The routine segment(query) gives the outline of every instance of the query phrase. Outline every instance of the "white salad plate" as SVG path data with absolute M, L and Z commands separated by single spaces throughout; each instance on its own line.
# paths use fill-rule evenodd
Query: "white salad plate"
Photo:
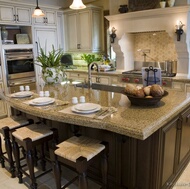
M 11 98 L 12 97 L 18 98 L 29 97 L 33 95 L 33 92 L 29 91 L 21 91 L 23 92 L 18 92 L 11 94 Z
M 93 113 L 100 110 L 101 108 L 102 107 L 98 104 L 90 103 L 85 103 L 81 104 L 78 104 L 71 107 L 71 110 L 76 113 L 85 114 Z
M 31 105 L 39 106 L 42 105 L 47 105 L 55 102 L 55 99 L 54 98 L 46 97 L 40 97 L 38 98 L 33 99 L 28 103 Z

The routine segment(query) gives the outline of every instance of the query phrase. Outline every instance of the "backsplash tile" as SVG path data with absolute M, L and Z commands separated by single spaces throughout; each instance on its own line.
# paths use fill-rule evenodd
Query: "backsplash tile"
M 133 34 L 134 36 L 134 53 L 135 61 L 143 61 L 144 59 L 144 57 L 142 55 L 143 53 L 137 50 L 140 49 L 150 49 L 150 53 L 147 53 L 146 61 L 157 61 L 162 62 L 166 60 L 177 60 L 177 54 L 175 49 L 175 45 L 172 38 L 165 32 L 155 32 L 157 33 L 151 32 L 147 32 L 149 33 L 139 33 Z

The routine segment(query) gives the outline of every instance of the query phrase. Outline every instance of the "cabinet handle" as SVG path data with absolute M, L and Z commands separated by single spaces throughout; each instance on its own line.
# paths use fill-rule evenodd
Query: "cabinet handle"
M 16 21 L 16 15 L 14 15 L 14 21 Z
M 77 49 L 81 49 L 80 44 L 77 44 Z
M 190 114 L 186 116 L 186 123 L 188 123 L 189 122 Z
M 46 23 L 46 17 L 43 17 L 43 18 L 44 21 L 42 22 Z
M 46 16 L 46 23 L 48 23 L 48 18 Z
M 17 13 L 16 18 L 16 20 L 19 21 L 19 18 Z
M 37 55 L 38 57 L 39 55 L 39 51 L 38 46 L 38 42 L 36 40 L 35 44 L 36 43 Z

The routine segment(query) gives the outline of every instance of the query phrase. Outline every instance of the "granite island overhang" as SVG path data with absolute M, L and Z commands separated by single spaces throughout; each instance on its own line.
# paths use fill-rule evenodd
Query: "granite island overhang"
M 3 99 L 12 107 L 28 114 L 39 117 L 51 120 L 88 127 L 107 130 L 112 132 L 131 137 L 137 139 L 144 140 L 173 119 L 181 112 L 190 106 L 190 93 L 181 92 L 167 89 L 169 94 L 165 97 L 163 97 L 159 103 L 155 106 L 146 107 L 136 106 L 131 105 L 126 95 L 119 93 L 115 93 L 106 91 L 89 89 L 85 88 L 78 88 L 72 85 L 63 86 L 61 85 L 47 85 L 44 90 L 49 90 L 52 97 L 55 97 L 62 101 L 66 100 L 70 102 L 67 106 L 55 106 L 47 110 L 42 108 L 31 106 L 22 102 L 29 100 L 24 98 L 11 98 L 10 96 L 2 94 L 1 92 L 0 97 Z M 76 97 L 85 96 L 86 98 L 86 102 L 90 102 L 97 103 L 103 106 L 107 107 L 112 106 L 117 108 L 117 112 L 101 120 L 94 119 L 79 115 L 75 114 L 68 114 L 60 112 L 59 111 L 70 106 L 72 106 L 71 99 L 74 96 L 78 96 Z M 34 96 L 38 96 L 36 93 Z

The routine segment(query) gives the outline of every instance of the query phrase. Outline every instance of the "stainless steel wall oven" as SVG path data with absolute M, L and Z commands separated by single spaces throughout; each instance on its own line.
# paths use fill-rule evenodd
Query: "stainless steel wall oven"
M 5 63 L 7 82 L 7 86 L 10 87 L 10 92 L 18 91 L 19 86 L 22 85 L 29 85 L 32 90 L 35 89 L 36 83 L 34 65 L 34 58 L 33 49 L 5 49 L 4 52 Z

